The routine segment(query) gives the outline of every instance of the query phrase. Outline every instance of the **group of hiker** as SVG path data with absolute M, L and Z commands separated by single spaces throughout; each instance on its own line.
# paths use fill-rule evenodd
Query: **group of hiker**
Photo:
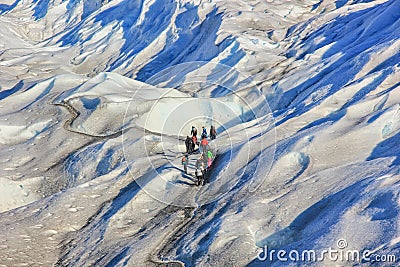
M 214 126 L 211 126 L 210 131 L 208 136 L 207 131 L 203 125 L 200 139 L 202 140 L 198 141 L 197 136 L 197 131 L 196 127 L 192 126 L 191 131 L 191 137 L 187 135 L 186 141 L 185 139 L 186 153 L 182 159 L 182 163 L 184 167 L 185 174 L 187 174 L 187 169 L 189 158 L 189 154 L 193 153 L 197 144 L 199 147 L 200 156 L 196 162 L 196 167 L 195 176 L 199 179 L 198 184 L 204 184 L 205 175 L 208 168 L 210 168 L 215 157 L 214 153 L 210 147 L 207 139 L 208 137 L 212 140 L 216 139 L 217 132 Z
M 186 141 L 185 139 L 186 153 L 191 153 L 194 151 L 196 143 L 198 145 L 197 130 L 194 126 L 192 126 L 191 133 L 191 137 L 187 136 Z M 211 126 L 209 134 L 210 139 L 213 140 L 215 139 L 217 134 L 216 130 L 214 126 Z M 208 136 L 206 128 L 203 125 L 202 129 L 201 140 L 205 140 L 207 141 Z

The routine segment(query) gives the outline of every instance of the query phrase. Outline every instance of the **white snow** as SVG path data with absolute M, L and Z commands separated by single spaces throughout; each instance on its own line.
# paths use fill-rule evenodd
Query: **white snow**
M 0 125 L 0 143 L 4 145 L 11 145 L 15 143 L 19 143 L 27 140 L 36 136 L 45 130 L 45 129 L 49 124 L 51 122 L 51 118 L 50 120 L 42 122 L 39 122 L 29 126 L 6 125 Z
M 0 177 L 1 186 L 0 191 L 0 212 L 8 211 L 33 202 L 38 200 L 42 197 L 34 191 L 34 186 L 38 184 L 44 177 L 35 177 L 23 180 L 24 181 L 13 181 L 4 177 Z M 11 171 L 3 170 L 3 175 Z

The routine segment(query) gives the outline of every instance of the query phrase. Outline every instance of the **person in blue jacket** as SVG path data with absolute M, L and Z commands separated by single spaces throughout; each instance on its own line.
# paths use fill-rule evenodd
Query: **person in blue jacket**
M 202 130 L 201 139 L 207 138 L 208 136 L 207 135 L 207 131 L 205 127 L 206 126 L 202 126 Z

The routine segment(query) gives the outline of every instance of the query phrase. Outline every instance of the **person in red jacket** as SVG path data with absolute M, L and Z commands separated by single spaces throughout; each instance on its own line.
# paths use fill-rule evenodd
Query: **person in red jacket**
M 208 144 L 209 144 L 206 138 L 202 138 L 202 139 L 199 146 L 200 152 L 203 153 L 205 151 L 207 151 Z

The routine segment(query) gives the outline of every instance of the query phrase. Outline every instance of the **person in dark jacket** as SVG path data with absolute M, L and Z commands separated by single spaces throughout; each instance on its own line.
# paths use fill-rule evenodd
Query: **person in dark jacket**
M 193 136 L 196 137 L 197 140 L 197 129 L 193 126 L 192 125 L 191 134 L 193 138 Z
M 191 139 L 188 135 L 185 141 L 186 151 L 186 153 L 191 153 L 193 150 L 193 146 L 192 142 L 193 144 L 192 137 Z
M 195 146 L 197 143 L 197 137 L 196 136 L 192 136 L 191 140 L 192 150 L 193 152 L 195 150 Z
M 216 139 L 216 137 L 217 133 L 215 127 L 213 126 L 211 126 L 210 131 L 210 139 L 212 140 Z

